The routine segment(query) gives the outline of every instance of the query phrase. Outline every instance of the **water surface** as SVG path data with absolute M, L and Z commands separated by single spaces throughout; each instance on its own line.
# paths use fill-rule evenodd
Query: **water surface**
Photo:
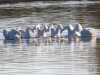
M 74 27 L 76 23 L 80 23 L 81 24 L 83 28 L 89 27 L 93 27 L 94 28 L 99 32 L 100 27 L 100 19 L 99 21 L 100 15 L 100 1 L 68 1 L 64 2 L 26 2 L 22 2 L 14 4 L 6 4 L 0 5 L 0 74 L 5 75 L 31 75 L 35 74 L 40 75 L 45 75 L 43 74 L 50 75 L 99 75 L 100 73 L 100 46 L 99 47 L 100 43 L 99 33 L 97 37 L 87 38 L 80 39 L 80 38 L 73 39 L 65 38 L 38 38 L 22 39 L 16 40 L 18 41 L 12 40 L 5 40 L 2 34 L 2 30 L 5 28 L 11 29 L 10 28 L 22 27 L 20 28 L 25 29 L 26 25 L 30 26 L 34 26 L 38 24 L 41 24 L 41 26 L 50 24 L 51 22 L 56 28 L 56 25 L 60 23 L 64 26 L 65 26 L 71 23 Z M 30 36 L 33 36 L 32 32 Z

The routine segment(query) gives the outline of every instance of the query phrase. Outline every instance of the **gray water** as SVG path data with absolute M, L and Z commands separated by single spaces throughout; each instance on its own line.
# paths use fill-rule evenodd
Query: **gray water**
M 19 41 L 11 40 L 5 40 L 2 34 L 2 30 L 5 28 L 9 29 L 12 28 L 20 27 L 24 30 L 26 26 L 34 26 L 38 24 L 41 24 L 41 26 L 50 24 L 51 22 L 55 26 L 60 23 L 64 26 L 65 26 L 71 23 L 74 27 L 76 23 L 80 23 L 81 24 L 83 28 L 90 27 L 91 27 L 95 28 L 97 32 L 100 32 L 99 31 L 100 27 L 100 1 L 88 1 L 84 0 L 86 1 L 76 1 L 56 2 L 43 2 L 22 2 L 14 4 L 4 4 L 0 5 L 0 75 L 49 75 L 100 75 L 100 38 L 99 33 L 97 35 L 96 37 L 86 38 L 82 39 L 78 38 L 74 39 L 62 38 L 39 38 L 21 39 L 17 40 Z M 30 32 L 32 37 L 34 35 Z

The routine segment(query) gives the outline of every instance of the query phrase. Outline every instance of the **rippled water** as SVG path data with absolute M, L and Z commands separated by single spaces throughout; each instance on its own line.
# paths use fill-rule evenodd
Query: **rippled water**
M 99 32 L 97 35 L 97 37 L 87 38 L 80 39 L 80 38 L 73 39 L 65 38 L 41 38 L 21 39 L 17 40 L 19 41 L 11 40 L 4 40 L 4 38 L 2 34 L 2 30 L 5 28 L 11 29 L 10 28 L 22 27 L 20 28 L 25 29 L 26 25 L 30 26 L 34 26 L 38 24 L 41 24 L 41 26 L 46 25 L 44 24 L 48 25 L 49 23 L 53 23 L 55 27 L 59 23 L 65 26 L 71 23 L 74 27 L 76 23 L 80 23 L 83 27 L 83 28 L 88 27 L 94 27 L 98 33 L 100 28 L 100 1 L 67 1 L 65 2 L 26 2 L 22 2 L 15 4 L 6 4 L 0 5 L 0 74 L 3 75 L 34 75 L 32 74 L 42 75 L 46 74 L 47 75 L 99 75 L 100 73 L 100 47 L 100 43 Z M 30 36 L 33 36 L 32 32 Z

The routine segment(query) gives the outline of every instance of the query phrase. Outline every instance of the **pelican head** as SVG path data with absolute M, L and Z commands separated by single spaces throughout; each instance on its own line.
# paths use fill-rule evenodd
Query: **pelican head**
M 50 29 L 51 28 L 54 28 L 54 25 L 53 24 L 49 24 Z
M 74 29 L 78 32 L 81 32 L 82 30 L 82 26 L 78 23 L 77 23 Z
M 49 30 L 48 26 L 46 25 L 44 25 L 44 28 L 45 32 L 48 32 Z
M 35 28 L 40 28 L 40 24 L 39 24 L 35 26 L 37 27 Z
M 61 31 L 63 29 L 63 26 L 60 24 L 58 24 L 57 28 L 58 26 Z
M 74 29 L 72 25 L 68 25 L 67 28 L 69 30 L 73 30 Z
M 17 31 L 22 29 L 19 27 L 16 28 Z
M 34 26 L 33 30 L 36 30 L 37 32 L 37 29 L 40 29 L 40 24 L 39 24 L 35 26 Z
M 54 28 L 53 24 L 49 24 L 48 29 L 49 32 L 51 29 L 52 28 Z
M 29 31 L 30 29 L 34 34 L 34 29 L 35 31 L 34 27 L 33 30 L 31 27 L 27 26 L 26 29 L 27 30 Z

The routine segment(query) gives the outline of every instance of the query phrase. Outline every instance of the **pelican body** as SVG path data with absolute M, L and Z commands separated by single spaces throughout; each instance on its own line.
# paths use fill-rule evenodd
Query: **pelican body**
M 20 32 L 14 29 L 8 30 L 9 29 L 4 29 L 3 32 L 3 36 L 6 38 L 4 39 L 13 40 L 19 37 L 16 36 L 16 34 L 21 35 Z
M 96 36 L 96 32 L 94 28 L 84 28 L 81 32 L 81 37 L 87 37 L 92 36 Z

